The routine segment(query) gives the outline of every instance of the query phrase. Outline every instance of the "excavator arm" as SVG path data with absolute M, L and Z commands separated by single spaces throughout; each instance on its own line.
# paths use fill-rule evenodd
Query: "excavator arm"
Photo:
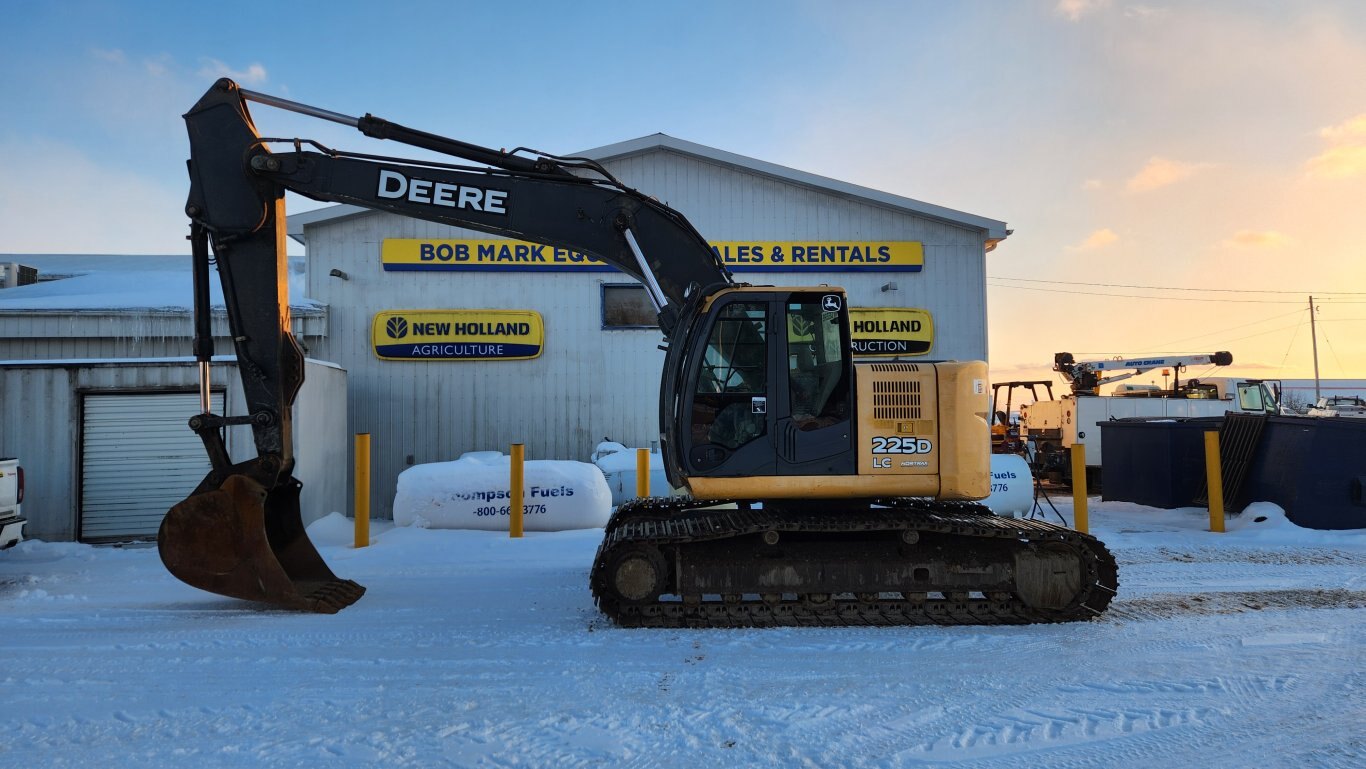
M 167 569 L 188 584 L 225 595 L 306 610 L 336 612 L 358 599 L 365 589 L 332 574 L 305 535 L 299 512 L 300 483 L 292 477 L 291 407 L 303 381 L 304 355 L 290 332 L 284 194 L 288 190 L 316 200 L 345 203 L 586 253 L 641 281 L 655 306 L 666 339 L 695 313 L 705 298 L 734 284 L 719 256 L 680 213 L 623 184 L 592 160 L 498 151 L 412 129 L 368 115 L 356 118 L 241 89 L 226 78 L 217 82 L 185 116 L 191 145 L 189 214 L 195 283 L 195 354 L 200 363 L 201 413 L 190 421 L 210 457 L 212 470 L 192 495 L 168 512 L 157 539 Z M 356 127 L 363 134 L 449 155 L 463 164 L 344 153 L 309 141 L 262 139 L 246 106 L 249 100 Z M 245 417 L 212 415 L 208 407 L 208 362 L 213 354 L 208 297 L 210 251 L 219 272 L 247 407 Z M 233 463 L 223 440 L 224 427 L 250 424 L 258 456 Z M 665 364 L 683 366 L 683 357 L 669 355 Z M 292 144 L 292 151 L 271 151 L 279 143 Z

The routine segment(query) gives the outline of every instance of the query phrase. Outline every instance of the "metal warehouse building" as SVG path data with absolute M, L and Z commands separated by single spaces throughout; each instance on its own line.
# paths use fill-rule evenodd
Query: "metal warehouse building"
M 306 244 L 308 258 L 307 295 L 328 307 L 328 331 L 310 354 L 338 363 L 349 372 L 351 430 L 372 433 L 374 470 L 372 509 L 383 515 L 390 511 L 397 474 L 410 464 L 450 460 L 469 450 L 505 449 L 513 442 L 526 443 L 528 458 L 585 459 L 603 438 L 643 447 L 658 440 L 658 392 L 663 355 L 643 290 L 619 272 L 595 270 L 567 252 L 532 253 L 481 233 L 344 205 L 290 216 L 289 233 Z M 1005 223 L 857 186 L 658 134 L 585 152 L 624 182 L 678 209 L 719 249 L 740 281 L 776 285 L 838 285 L 847 288 L 850 306 L 920 308 L 934 324 L 930 359 L 987 359 L 985 254 L 1008 235 Z M 417 324 L 493 322 L 505 316 L 475 310 L 516 311 L 538 315 L 544 330 L 538 357 L 515 360 L 383 359 Z M 771 258 L 775 248 L 788 257 L 779 262 Z M 797 264 L 793 252 L 811 256 Z
M 658 393 L 663 356 L 652 310 L 640 284 L 579 254 L 536 248 L 484 234 L 344 205 L 289 216 L 289 234 L 306 245 L 306 275 L 291 276 L 293 328 L 311 359 L 296 412 L 296 441 L 306 520 L 349 507 L 350 435 L 372 434 L 372 512 L 389 516 L 398 474 L 409 465 L 454 459 L 466 452 L 526 443 L 528 458 L 586 459 L 604 437 L 636 447 L 658 442 Z M 43 284 L 0 291 L 0 455 L 19 455 L 26 465 L 29 486 L 25 506 L 32 537 L 101 540 L 149 526 L 167 506 L 160 497 L 129 510 L 118 507 L 155 479 L 154 466 L 181 467 L 168 496 L 188 493 L 208 463 L 184 420 L 197 409 L 191 348 L 189 256 L 157 258 L 181 271 L 184 293 L 168 308 L 160 297 L 141 296 L 150 268 L 131 264 L 126 276 L 64 279 L 66 299 L 42 302 Z M 918 359 L 987 359 L 986 254 L 1009 234 L 1003 223 L 656 134 L 584 152 L 625 183 L 682 211 L 731 266 L 737 280 L 761 285 L 842 285 L 852 308 L 897 308 L 916 319 Z M 216 397 L 231 414 L 243 409 L 232 361 L 214 365 Z M 461 328 L 525 330 L 525 344 L 480 347 L 478 334 L 461 338 Z M 93 527 L 110 507 L 91 495 L 92 486 L 115 492 L 113 529 Z M 222 317 L 215 319 L 218 354 L 231 356 Z M 252 451 L 246 433 L 231 442 L 237 460 Z M 82 296 L 87 289 L 117 296 L 103 305 Z M 111 257 L 74 257 L 102 268 Z
M 28 519 L 27 536 L 48 540 L 116 541 L 153 537 L 166 510 L 190 492 L 210 469 L 207 455 L 186 421 L 199 410 L 198 367 L 189 355 L 193 333 L 188 256 L 23 255 L 8 257 L 36 268 L 44 283 L 0 290 L 0 456 L 18 456 L 27 473 L 23 515 Z M 335 365 L 312 360 L 306 362 L 306 384 L 296 407 L 297 476 L 310 487 L 301 512 L 309 521 L 348 506 L 347 454 L 350 438 L 344 421 L 336 417 L 346 409 L 346 373 Z M 213 320 L 217 356 L 211 368 L 212 401 L 215 412 L 242 416 L 246 409 L 222 307 Z M 311 346 L 326 333 L 326 309 L 305 300 L 292 306 L 292 330 L 305 346 Z M 226 445 L 235 458 L 255 454 L 248 428 L 230 428 Z

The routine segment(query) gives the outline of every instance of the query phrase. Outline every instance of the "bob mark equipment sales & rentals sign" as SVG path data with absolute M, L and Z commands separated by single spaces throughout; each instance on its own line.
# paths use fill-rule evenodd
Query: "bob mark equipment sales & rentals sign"
M 490 360 L 524 360 L 539 357 L 544 341 L 544 323 L 539 313 L 527 310 L 395 310 L 376 313 L 372 326 L 372 344 L 376 356 L 383 360 L 405 361 L 436 360 L 485 361 Z
M 460 270 L 513 271 L 616 271 L 613 267 L 589 255 L 567 249 L 508 239 L 458 239 L 452 240 L 384 239 L 381 246 L 381 261 L 385 271 L 456 271 Z M 923 244 L 915 241 L 826 242 L 769 241 L 728 241 L 709 243 L 727 266 L 732 271 L 883 271 L 920 272 L 924 264 Z

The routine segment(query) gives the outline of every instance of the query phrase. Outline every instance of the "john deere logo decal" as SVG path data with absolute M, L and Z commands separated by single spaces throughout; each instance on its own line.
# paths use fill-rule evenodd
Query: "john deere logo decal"
M 410 361 L 425 360 L 523 360 L 540 356 L 544 337 L 544 324 L 538 312 L 523 310 L 399 310 L 376 313 L 372 327 L 372 344 L 377 357 L 386 360 Z

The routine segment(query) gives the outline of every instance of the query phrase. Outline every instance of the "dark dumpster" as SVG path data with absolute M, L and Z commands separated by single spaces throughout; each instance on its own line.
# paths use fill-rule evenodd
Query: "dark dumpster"
M 1320 529 L 1343 529 L 1366 528 L 1366 441 L 1366 419 L 1342 417 L 1287 417 L 1268 417 L 1244 487 L 1239 495 L 1239 502 L 1270 501 L 1285 509 L 1288 518 L 1299 526 Z
M 1103 452 L 1102 461 L 1102 500 L 1121 501 L 1168 509 L 1195 505 L 1205 486 L 1204 432 L 1218 430 L 1224 418 L 1214 417 L 1113 420 L 1101 423 Z

